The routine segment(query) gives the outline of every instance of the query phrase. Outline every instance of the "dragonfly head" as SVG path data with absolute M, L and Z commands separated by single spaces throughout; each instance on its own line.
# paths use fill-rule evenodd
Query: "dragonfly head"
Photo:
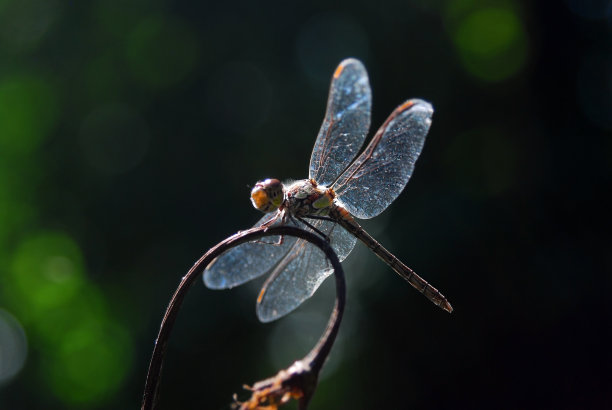
M 251 202 L 255 208 L 262 212 L 267 213 L 276 211 L 282 204 L 284 199 L 283 185 L 278 179 L 268 179 L 257 182 L 251 192 Z

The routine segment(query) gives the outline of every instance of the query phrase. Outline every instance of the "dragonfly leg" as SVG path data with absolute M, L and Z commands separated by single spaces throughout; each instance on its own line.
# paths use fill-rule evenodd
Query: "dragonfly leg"
M 284 236 L 281 235 L 277 241 L 273 242 L 267 242 L 263 240 L 259 239 L 252 241 L 252 243 L 255 243 L 264 245 L 281 246 L 284 242 Z
M 276 214 L 276 215 L 267 221 L 262 224 L 261 227 L 263 227 L 267 228 L 274 224 L 279 218 L 279 213 Z M 283 216 L 280 220 L 284 222 L 284 214 Z
M 310 219 L 322 220 L 332 222 L 337 223 L 337 220 L 333 218 L 327 216 L 315 215 L 308 215 L 307 218 Z
M 279 218 L 280 216 L 281 220 L 281 223 L 284 224 L 285 222 L 286 217 L 284 213 L 281 215 L 280 211 L 272 218 L 261 225 L 261 227 L 267 228 L 273 225 Z M 253 243 L 265 244 L 268 245 L 279 246 L 283 244 L 284 240 L 284 236 L 280 236 L 278 240 L 279 241 L 271 242 L 267 242 L 260 239 L 253 241 Z
M 328 242 L 330 242 L 330 237 L 308 222 L 303 218 L 299 217 L 296 217 L 298 220 L 310 228 L 321 236 Z M 321 219 L 325 217 L 320 217 L 322 218 L 312 218 L 315 219 Z M 333 221 L 331 218 L 329 219 Z

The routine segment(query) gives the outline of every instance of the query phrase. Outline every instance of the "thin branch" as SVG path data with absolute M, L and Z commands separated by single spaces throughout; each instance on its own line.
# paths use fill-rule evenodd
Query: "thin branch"
M 141 410 L 156 409 L 162 367 L 170 334 L 182 303 L 188 291 L 196 279 L 215 258 L 232 247 L 267 236 L 277 236 L 282 235 L 295 236 L 310 242 L 322 250 L 334 268 L 336 283 L 336 302 L 325 332 L 315 347 L 304 359 L 293 364 L 289 369 L 281 371 L 276 377 L 256 383 L 253 387 L 253 396 L 261 400 L 275 401 L 283 393 L 282 401 L 287 397 L 300 398 L 299 409 L 305 409 L 316 387 L 319 372 L 329 352 L 337 334 L 344 309 L 345 299 L 345 286 L 343 270 L 337 256 L 327 241 L 313 233 L 293 226 L 279 226 L 275 227 L 258 227 L 239 232 L 216 245 L 198 260 L 182 279 L 170 302 L 163 318 L 155 344 L 147 376 Z

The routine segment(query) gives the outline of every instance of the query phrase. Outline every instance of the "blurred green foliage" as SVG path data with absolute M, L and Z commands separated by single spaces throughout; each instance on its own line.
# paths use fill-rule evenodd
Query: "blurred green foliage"
M 58 100 L 55 92 L 45 79 L 35 75 L 17 75 L 12 78 L 4 78 L 0 85 L 0 103 L 3 109 L 0 115 L 0 147 L 5 154 L 11 155 L 27 155 L 37 148 L 56 123 L 58 114 Z
M 193 70 L 196 63 L 197 49 L 197 44 L 194 36 L 182 21 L 178 20 L 174 21 L 162 16 L 147 18 L 137 24 L 129 34 L 127 39 L 126 50 L 127 62 L 132 72 L 134 79 L 146 86 L 154 88 L 162 88 L 174 85 L 182 80 Z

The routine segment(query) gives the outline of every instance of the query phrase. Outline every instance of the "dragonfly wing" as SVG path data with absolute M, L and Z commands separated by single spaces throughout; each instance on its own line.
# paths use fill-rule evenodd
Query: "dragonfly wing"
M 311 297 L 320 285 L 333 271 L 331 265 L 319 248 L 304 240 L 299 239 L 294 243 L 291 250 L 280 260 L 263 286 L 257 301 L 257 314 L 261 322 L 269 322 L 277 319 L 292 311 L 307 299 Z M 341 261 L 345 259 L 356 244 L 356 238 L 338 225 L 329 221 L 313 220 L 309 222 L 330 238 L 330 242 Z
M 371 91 L 366 70 L 361 62 L 355 59 L 346 59 L 340 63 L 332 78 L 325 117 L 321 127 L 311 155 L 309 175 L 319 184 L 329 186 L 351 162 L 359 152 L 369 130 L 371 111 Z
M 274 267 L 289 251 L 296 242 L 296 237 L 284 237 L 282 242 L 279 246 L 280 236 L 270 236 L 234 247 L 225 252 L 215 259 L 206 269 L 203 276 L 205 285 L 212 289 L 221 289 L 232 288 L 262 275 Z M 254 225 L 258 227 L 276 217 L 276 213 L 269 213 L 262 218 Z
M 308 222 L 329 237 L 330 244 L 341 262 L 348 256 L 356 244 L 357 238 L 346 230 L 336 223 L 331 221 L 325 220 L 312 219 Z
M 412 174 L 415 163 L 422 150 L 432 120 L 433 108 L 429 103 L 417 99 L 413 99 L 406 102 L 395 109 L 378 131 L 364 151 L 337 180 L 333 187 L 338 197 L 349 212 L 357 218 L 366 219 L 371 218 L 379 214 L 384 210 L 394 201 L 404 188 Z

